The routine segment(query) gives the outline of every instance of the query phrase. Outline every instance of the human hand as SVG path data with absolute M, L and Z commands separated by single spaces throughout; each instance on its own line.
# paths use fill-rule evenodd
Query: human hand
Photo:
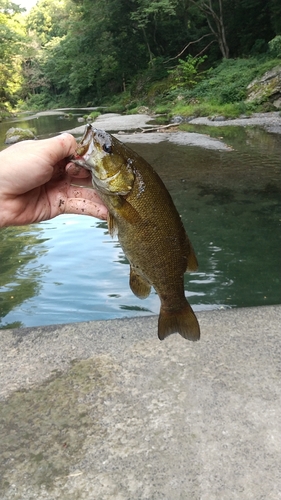
M 23 225 L 50 219 L 58 215 L 68 213 L 89 215 L 105 220 L 107 216 L 107 210 L 95 191 L 86 187 L 70 185 L 74 182 L 90 187 L 92 186 L 90 174 L 85 169 L 69 164 L 69 157 L 75 152 L 76 142 L 72 135 L 65 133 L 52 138 L 36 141 L 25 141 L 12 145 L 0 153 L 0 227 L 16 225 Z

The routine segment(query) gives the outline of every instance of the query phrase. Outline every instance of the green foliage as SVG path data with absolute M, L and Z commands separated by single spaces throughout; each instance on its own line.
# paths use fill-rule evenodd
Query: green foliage
M 270 53 L 273 57 L 277 57 L 281 58 L 281 35 L 278 35 L 268 43 Z
M 199 117 L 201 116 L 206 117 L 204 116 L 210 117 L 218 115 L 223 116 L 226 118 L 234 118 L 242 114 L 246 115 L 258 110 L 257 107 L 252 103 L 248 103 L 242 102 L 221 104 L 216 101 L 206 101 L 208 100 L 199 102 L 192 101 L 188 104 L 181 104 L 175 105 L 172 112 L 172 117 L 173 115 L 192 116 Z
M 54 38 L 62 37 L 67 31 L 69 23 L 69 18 L 73 13 L 74 5 L 71 0 L 39 0 L 36 5 L 33 7 L 28 15 L 26 24 L 27 30 L 31 32 L 40 42 L 43 46 Z
M 219 104 L 234 103 L 243 101 L 246 97 L 247 87 L 251 81 L 273 67 L 275 61 L 259 58 L 250 58 L 248 59 L 242 59 L 232 60 L 234 59 L 223 60 L 216 68 L 212 68 L 208 71 L 207 76 L 203 81 L 198 83 L 193 93 L 190 94 L 190 97 L 205 98 L 218 102 Z
M 21 57 L 23 46 L 24 31 L 23 24 L 23 20 L 20 13 L 21 9 L 15 4 L 7 0 L 0 0 L 0 37 L 1 41 L 0 48 L 0 109 L 11 109 L 12 106 L 15 105 L 19 97 L 19 94 L 22 83 L 21 66 Z
M 272 105 L 266 101 L 261 103 L 244 101 L 247 95 L 247 86 L 253 79 L 263 74 L 267 71 L 278 65 L 278 60 L 263 56 L 253 58 L 232 60 L 224 60 L 215 68 L 210 69 L 205 75 L 205 78 L 192 88 L 190 89 L 182 87 L 168 92 L 161 96 L 156 105 L 154 110 L 158 113 L 167 112 L 172 115 L 193 116 L 205 116 L 222 115 L 229 118 L 258 111 L 264 112 L 273 110 Z
M 100 117 L 101 112 L 99 111 L 92 111 L 88 116 L 90 119 L 94 121 L 99 115 Z
M 168 76 L 168 72 L 164 65 L 164 61 L 162 57 L 158 57 L 153 59 L 146 70 L 140 72 L 136 74 L 132 81 L 130 85 L 130 92 L 133 98 L 141 99 L 149 95 L 150 98 L 160 93 L 160 94 L 164 92 L 164 90 L 168 88 L 167 86 L 166 77 Z
M 113 97 L 118 95 L 118 106 L 122 109 L 133 110 L 142 105 L 154 106 L 162 99 L 166 103 L 177 100 L 178 96 L 186 102 L 196 98 L 202 101 L 211 100 L 221 105 L 244 102 L 246 85 L 258 72 L 257 68 L 263 63 L 260 58 L 269 45 L 270 57 L 280 57 L 280 37 L 281 25 L 280 0 L 238 0 L 213 0 L 209 2 L 201 0 L 40 0 L 25 17 L 18 6 L 8 0 L 0 0 L 0 107 L 14 107 L 19 102 L 38 107 L 49 107 L 53 105 L 90 105 L 117 104 Z M 217 36 L 217 18 L 225 32 L 224 49 L 229 48 L 229 55 L 239 60 L 230 59 L 219 64 L 222 51 L 220 44 L 222 36 Z M 204 61 L 204 71 L 213 63 L 214 67 L 207 74 L 199 71 Z M 170 60 L 178 61 L 177 66 L 168 72 Z M 206 4 L 212 7 L 214 15 L 206 10 Z M 256 59 L 247 57 L 259 54 Z
M 207 56 L 194 57 L 189 54 L 185 60 L 179 59 L 177 67 L 169 72 L 170 78 L 172 84 L 169 88 L 172 90 L 180 88 L 191 88 L 195 86 L 198 82 L 202 78 L 203 74 L 199 72 L 198 67 L 206 60 Z
M 140 28 L 144 28 L 149 22 L 153 22 L 156 16 L 171 15 L 175 15 L 175 9 L 177 2 L 169 0 L 136 0 L 137 8 L 131 15 L 132 20 L 135 20 Z

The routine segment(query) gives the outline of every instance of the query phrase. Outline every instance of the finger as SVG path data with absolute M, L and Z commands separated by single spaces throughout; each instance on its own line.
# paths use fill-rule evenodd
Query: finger
M 84 198 L 89 201 L 96 203 L 103 204 L 101 199 L 96 191 L 91 187 L 89 187 L 91 188 L 74 185 L 70 185 L 67 190 L 67 197 L 70 198 Z
M 78 165 L 76 165 L 72 163 L 68 163 L 65 168 L 66 174 L 72 177 L 79 178 L 86 178 L 91 176 L 90 171 L 89 171 L 82 167 Z
M 64 213 L 73 214 L 77 214 L 93 216 L 102 220 L 106 220 L 108 211 L 104 205 L 90 201 L 86 199 L 76 198 L 68 198 L 64 205 Z

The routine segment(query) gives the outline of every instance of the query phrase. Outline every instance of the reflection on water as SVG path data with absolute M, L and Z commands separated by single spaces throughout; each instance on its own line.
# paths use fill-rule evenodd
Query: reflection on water
M 39 294 L 42 275 L 47 271 L 47 267 L 40 264 L 40 257 L 45 253 L 44 244 L 45 240 L 41 237 L 41 228 L 38 226 L 33 227 L 25 226 L 21 228 L 12 227 L 1 229 L 0 264 L 1 262 L 0 287 L 0 326 L 1 324 L 1 318 L 6 318 L 9 314 L 13 317 L 13 310 L 17 310 L 25 301 Z M 7 328 L 18 327 L 24 324 L 20 319 L 18 320 L 12 318 L 11 322 L 5 323 Z
M 222 137 L 234 150 L 230 152 L 211 151 L 189 146 L 181 146 L 164 143 L 150 145 L 138 144 L 130 145 L 146 158 L 160 174 L 172 195 L 197 254 L 199 262 L 199 271 L 185 276 L 186 295 L 195 310 L 225 307 L 238 307 L 281 303 L 280 271 L 281 267 L 280 256 L 280 202 L 281 198 L 280 169 L 281 137 L 256 129 L 247 129 L 236 127 L 207 129 L 208 133 Z M 2 325 L 19 325 L 32 326 L 41 324 L 60 323 L 158 313 L 160 300 L 154 292 L 144 301 L 137 299 L 130 290 L 128 283 L 129 267 L 118 242 L 111 239 L 108 233 L 106 224 L 89 217 L 66 215 L 31 227 L 23 228 L 8 228 L 1 231 L 1 311 Z M 206 128 L 199 127 L 205 134 Z
M 7 120 L 0 122 L 0 150 L 2 149 L 5 139 L 5 135 L 8 129 L 12 127 L 17 127 L 25 129 L 33 129 L 36 136 L 39 139 L 54 135 L 62 131 L 72 129 L 82 124 L 77 122 L 77 118 L 89 114 L 93 108 L 87 111 L 85 108 L 79 109 L 72 108 L 66 111 L 62 110 L 53 111 L 53 114 L 35 113 L 25 113 L 13 119 Z

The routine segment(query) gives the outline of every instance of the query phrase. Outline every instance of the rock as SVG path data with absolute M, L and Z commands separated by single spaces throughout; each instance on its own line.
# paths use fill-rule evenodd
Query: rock
M 77 121 L 82 123 L 85 122 L 85 118 L 83 117 L 78 117 Z
M 275 108 L 280 109 L 281 109 L 281 95 L 279 98 L 273 101 L 273 104 Z
M 26 140 L 28 140 L 32 139 L 32 140 L 36 139 L 36 137 L 33 132 L 33 131 L 29 129 L 15 128 L 10 128 L 6 133 L 5 140 L 5 144 L 12 144 Z
M 176 124 L 182 123 L 184 121 L 182 116 L 178 115 L 173 117 L 172 116 L 171 123 Z
M 264 102 L 268 101 L 272 103 L 277 109 L 281 109 L 281 66 L 277 66 L 271 70 L 266 72 L 263 76 L 254 80 L 249 84 L 247 88 L 248 92 L 248 96 L 246 102 L 256 101 L 259 102 Z
M 221 115 L 216 115 L 214 116 L 213 116 L 209 119 L 212 121 L 218 121 L 216 122 L 226 121 L 226 117 Z
M 140 114 L 149 114 L 151 113 L 150 109 L 146 106 L 140 106 L 139 108 L 138 106 L 137 113 Z
M 190 115 L 192 116 L 189 116 L 185 118 L 185 122 L 188 123 L 197 117 L 194 115 Z

